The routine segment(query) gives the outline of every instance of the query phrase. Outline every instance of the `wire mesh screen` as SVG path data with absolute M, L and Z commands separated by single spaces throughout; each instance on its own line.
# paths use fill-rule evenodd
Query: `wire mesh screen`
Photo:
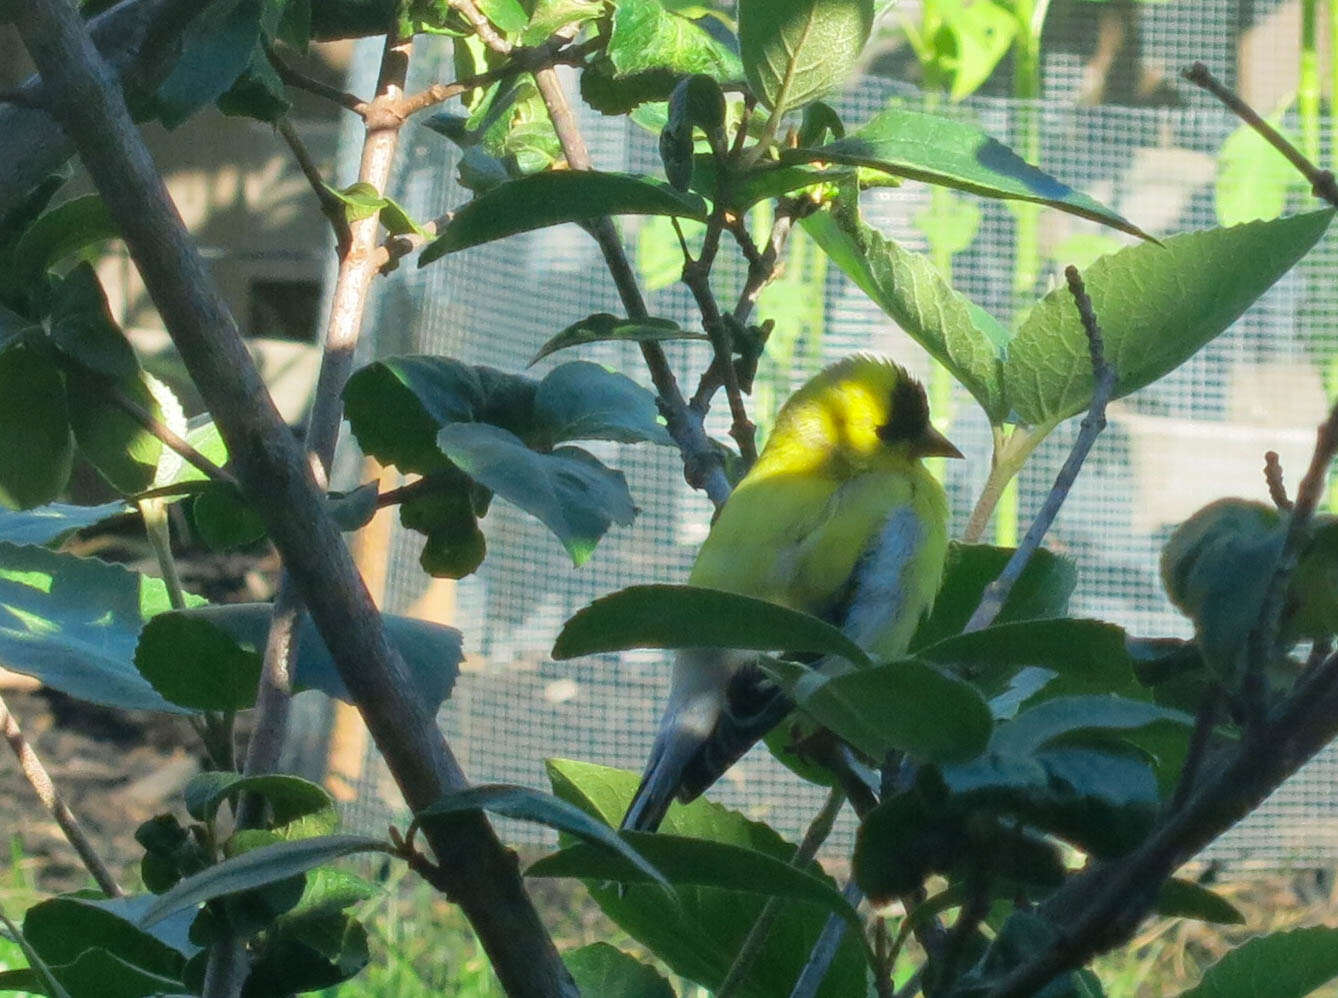
M 1325 375 L 1335 351 L 1331 238 L 1217 340 L 1168 377 L 1119 404 L 1046 543 L 1076 560 L 1081 576 L 1072 612 L 1117 622 L 1138 635 L 1186 635 L 1189 627 L 1167 604 L 1157 574 L 1158 552 L 1171 527 L 1208 500 L 1228 494 L 1267 498 L 1260 470 L 1265 449 L 1278 449 L 1294 480 L 1301 470 L 1326 403 Z M 639 770 L 649 748 L 669 680 L 666 655 L 643 652 L 556 663 L 547 658 L 560 622 L 595 597 L 631 583 L 684 580 L 708 525 L 708 504 L 684 485 L 679 457 L 673 449 L 608 444 L 597 455 L 625 473 L 640 511 L 633 527 L 612 529 L 587 564 L 575 569 L 556 540 L 535 520 L 497 500 L 483 523 L 490 547 L 481 571 L 457 585 L 454 621 L 464 632 L 469 660 L 440 720 L 471 778 L 546 786 L 543 759 L 557 755 Z M 562 226 L 461 252 L 425 268 L 401 267 L 380 290 L 372 332 L 374 353 L 426 352 L 518 371 L 554 332 L 592 312 L 620 310 L 595 243 L 576 226 Z M 1090 107 L 978 97 L 950 109 L 1008 143 L 1025 114 L 1039 122 L 1041 166 L 1158 235 L 1213 226 L 1216 156 L 1235 124 L 1220 108 L 1182 88 L 1183 107 Z M 763 429 L 778 400 L 824 362 L 860 348 L 890 353 L 926 379 L 932 376 L 926 354 L 798 233 L 789 266 L 760 302 L 760 314 L 777 322 L 753 400 Z M 1015 314 L 1017 208 L 910 184 L 865 194 L 866 220 L 913 249 L 926 250 L 934 219 L 954 211 L 979 220 L 969 245 L 950 260 L 955 286 L 1002 320 Z M 1338 824 L 1332 803 L 1338 754 L 1317 759 L 1212 851 L 1227 862 L 1282 866 L 1338 858 Z M 712 792 L 712 797 L 796 834 L 817 809 L 822 792 L 799 782 L 761 750 L 753 750 Z M 1228 23 L 1239 15 L 1229 6 L 1198 3 L 1191 4 L 1139 5 L 1168 64 L 1204 57 L 1216 70 L 1231 70 Z M 658 220 L 634 218 L 618 222 L 655 314 L 693 326 L 691 298 L 674 280 L 681 264 L 670 228 Z M 455 182 L 455 148 L 425 128 L 407 130 L 398 191 L 415 217 L 432 217 L 469 197 Z M 950 435 L 968 457 L 944 469 L 958 533 L 988 469 L 990 430 L 971 397 L 958 389 L 952 394 Z M 1039 227 L 1037 294 L 1052 286 L 1063 267 L 1128 241 L 1090 223 L 1043 211 Z M 659 173 L 655 136 L 625 120 L 581 112 L 580 123 L 601 169 Z M 1019 518 L 1024 526 L 1048 489 L 1078 427 L 1073 420 L 1045 441 L 1020 479 Z M 385 606 L 400 613 L 415 605 L 428 583 L 416 562 L 422 538 L 396 528 Z M 848 123 L 866 120 L 893 98 L 917 107 L 917 92 L 884 79 L 864 78 L 839 103 Z M 647 380 L 635 347 L 605 344 L 582 348 L 582 356 Z M 670 360 L 689 389 L 707 360 L 701 343 L 669 344 Z M 358 813 L 368 816 L 384 778 L 370 759 Z M 741 285 L 742 271 L 721 267 L 715 281 L 724 301 Z M 507 824 L 505 835 L 533 842 L 543 830 Z M 849 845 L 847 824 L 831 840 L 834 850 Z

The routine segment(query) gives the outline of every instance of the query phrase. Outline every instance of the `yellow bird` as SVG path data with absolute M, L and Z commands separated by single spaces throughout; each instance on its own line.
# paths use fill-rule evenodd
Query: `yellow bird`
M 943 487 L 920 462 L 925 456 L 963 457 L 956 447 L 931 425 L 925 389 L 893 361 L 861 353 L 820 371 L 785 403 L 760 458 L 725 503 L 698 556 L 689 583 L 756 597 L 823 618 L 838 626 L 877 661 L 893 659 L 905 652 L 920 620 L 931 608 L 941 581 L 947 543 L 948 504 Z M 788 700 L 760 674 L 750 653 L 697 647 L 678 652 L 668 702 L 643 780 L 622 822 L 624 829 L 655 830 L 675 796 L 687 802 L 701 793 L 791 709 Z

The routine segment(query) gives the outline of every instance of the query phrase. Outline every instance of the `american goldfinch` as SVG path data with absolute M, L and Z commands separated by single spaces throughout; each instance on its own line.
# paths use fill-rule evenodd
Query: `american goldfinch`
M 941 580 L 947 545 L 948 504 L 943 488 L 920 461 L 924 456 L 963 457 L 956 447 L 931 425 L 925 389 L 892 361 L 861 353 L 824 369 L 787 400 L 759 459 L 725 503 L 698 556 L 689 583 L 756 597 L 818 616 L 838 626 L 878 662 L 903 655 L 921 618 L 931 607 Z M 621 827 L 654 831 L 675 795 L 687 802 L 701 793 L 791 709 L 788 700 L 760 674 L 750 653 L 697 647 L 677 653 L 668 703 L 642 780 Z

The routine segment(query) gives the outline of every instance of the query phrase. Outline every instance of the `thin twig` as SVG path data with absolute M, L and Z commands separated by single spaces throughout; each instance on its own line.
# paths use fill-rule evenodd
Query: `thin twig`
M 1338 406 L 1318 429 L 1316 444 L 1309 467 L 1298 486 L 1296 498 L 1290 511 L 1283 547 L 1263 602 L 1259 618 L 1247 639 L 1245 668 L 1242 684 L 1247 737 L 1259 735 L 1267 713 L 1267 670 L 1278 650 L 1278 635 L 1285 606 L 1288 583 L 1309 536 L 1310 523 L 1322 497 L 1329 467 L 1338 451 Z
M 305 75 L 287 63 L 270 44 L 266 43 L 264 49 L 266 56 L 280 78 L 285 84 L 307 92 L 345 108 L 362 117 L 366 116 L 369 104 L 352 93 L 346 92 Z
M 135 420 L 143 428 L 197 469 L 212 481 L 237 487 L 238 483 L 230 473 L 217 465 L 116 385 L 108 383 L 105 388 L 106 398 Z
M 815 998 L 835 958 L 847 927 L 846 920 L 832 913 L 827 919 L 788 998 Z M 842 895 L 853 908 L 863 900 L 862 892 L 852 879 L 843 890 Z
M 684 463 L 685 477 L 691 487 L 702 489 L 717 508 L 723 505 L 731 490 L 724 473 L 723 460 L 707 436 L 700 416 L 690 409 L 683 397 L 666 356 L 658 343 L 642 342 L 639 346 L 657 393 L 668 431 L 678 445 Z M 591 170 L 592 161 L 556 71 L 552 66 L 534 71 L 534 78 L 570 167 L 577 170 Z M 636 320 L 647 318 L 649 314 L 624 248 L 611 220 L 604 216 L 590 224 L 589 229 L 596 239 L 629 318 Z M 473 6 L 468 0 L 452 0 L 452 5 Z
M 1106 407 L 1117 380 L 1117 371 L 1106 361 L 1100 327 L 1077 267 L 1069 265 L 1064 272 L 1087 336 L 1093 377 L 1092 397 L 1088 412 L 1082 421 L 1079 434 L 1046 499 L 1023 539 L 998 577 L 988 587 L 965 629 L 969 633 L 989 626 L 1002 608 L 1009 594 L 1044 537 L 1067 497 L 1087 456 L 1106 423 Z
M 770 932 L 785 903 L 780 897 L 771 897 L 763 908 L 744 940 L 724 980 L 715 992 L 715 998 L 725 998 L 737 989 L 751 969 L 770 936 Z M 802 869 L 812 861 L 829 835 L 846 799 L 844 792 L 834 787 L 809 825 L 802 840 L 789 862 L 791 866 Z
M 1291 510 L 1293 505 L 1287 493 L 1283 472 L 1277 452 L 1269 450 L 1265 455 L 1265 463 L 1264 474 L 1270 497 L 1280 511 L 1286 512 Z
M 1222 694 L 1221 688 L 1214 683 L 1205 693 L 1199 707 L 1181 772 L 1169 807 L 1172 812 L 1182 807 L 1194 789 L 1211 741 Z
M 26 739 L 4 700 L 0 697 L 0 728 L 18 760 L 20 770 L 44 807 L 51 815 L 103 893 L 110 897 L 124 897 L 125 893 L 96 851 L 79 822 L 55 787 L 50 775 L 31 745 Z
M 343 202 L 331 192 L 314 160 L 289 119 L 285 116 L 279 119 L 276 129 L 287 145 L 317 199 L 322 213 L 329 222 L 334 232 L 341 257 L 346 252 L 351 238 L 346 208 Z
M 1203 62 L 1197 62 L 1181 73 L 1185 79 L 1209 92 L 1253 129 L 1289 161 L 1310 183 L 1313 195 L 1338 207 L 1338 186 L 1332 171 L 1320 169 L 1241 98 L 1215 78 Z

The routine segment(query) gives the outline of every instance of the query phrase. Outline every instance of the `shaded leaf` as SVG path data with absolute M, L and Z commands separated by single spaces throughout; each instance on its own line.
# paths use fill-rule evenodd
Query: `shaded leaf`
M 877 169 L 894 175 L 962 190 L 988 197 L 1035 202 L 1145 238 L 1147 234 L 1109 208 L 1024 161 L 1018 155 L 974 125 L 932 114 L 890 106 L 852 134 L 817 148 L 788 150 L 782 154 L 782 162 L 832 162 Z
M 594 846 L 610 850 L 620 856 L 653 881 L 667 888 L 669 884 L 662 874 L 637 853 L 618 832 L 562 798 L 521 786 L 505 784 L 478 785 L 449 795 L 417 813 L 415 817 L 419 823 L 453 814 L 484 810 L 511 818 L 538 823 L 569 834 Z
M 183 38 L 181 54 L 171 72 L 158 89 L 155 100 L 159 117 L 168 129 L 176 128 L 196 111 L 211 103 L 226 92 L 247 67 L 260 37 L 261 3 L 257 0 L 228 0 L 204 9 L 189 26 Z
M 597 942 L 563 954 L 563 960 L 582 993 L 607 998 L 674 998 L 674 991 L 668 981 L 652 968 L 608 943 Z
M 674 216 L 704 220 L 707 213 L 705 203 L 694 194 L 677 191 L 661 181 L 632 175 L 589 171 L 555 171 L 534 174 L 503 183 L 462 206 L 440 233 L 418 256 L 421 267 L 447 254 L 515 234 L 567 222 L 589 221 L 609 215 L 633 214 Z
M 81 452 L 107 481 L 120 492 L 132 495 L 153 485 L 163 448 L 161 441 L 109 398 L 109 391 L 120 391 L 142 410 L 156 418 L 162 419 L 162 408 L 142 372 L 114 383 L 100 376 L 69 368 L 65 373 L 65 389 L 70 427 Z
M 24 290 L 35 283 L 56 263 L 95 244 L 119 236 L 119 230 L 101 198 L 96 195 L 86 195 L 62 203 L 39 217 L 23 234 L 14 250 L 13 259 L 16 269 L 13 275 L 13 287 Z
M 0 505 L 11 508 L 26 509 L 50 503 L 64 488 L 71 470 L 73 455 L 64 387 L 59 370 L 38 347 L 12 341 L 0 354 Z
M 139 370 L 139 364 L 130 343 L 112 317 L 109 305 L 95 272 L 90 264 L 83 262 L 76 266 L 60 284 L 54 298 L 50 320 L 50 338 L 54 345 L 70 359 L 94 372 L 115 380 L 134 378 Z
M 671 320 L 652 317 L 640 320 L 625 319 L 608 313 L 596 313 L 569 326 L 546 342 L 530 361 L 531 365 L 556 351 L 593 342 L 615 341 L 656 342 L 687 339 L 708 340 L 707 334 L 684 329 Z
M 82 506 L 60 503 L 53 503 L 22 511 L 0 510 L 0 540 L 22 545 L 46 545 L 58 543 L 72 533 L 104 521 L 130 512 L 130 508 L 119 501 L 93 506 Z
M 1123 397 L 1165 375 L 1226 329 L 1321 238 L 1333 217 L 1332 208 L 1270 221 L 1186 233 L 1168 238 L 1164 245 L 1138 244 L 1097 260 L 1082 276 L 1102 328 L 1106 358 L 1119 375 L 1112 398 Z M 1049 427 L 1089 407 L 1093 383 L 1087 339 L 1067 288 L 1058 288 L 1045 296 L 1029 313 L 1010 344 L 1004 364 L 1004 394 L 1014 414 L 1024 424 Z
M 148 998 L 168 994 L 182 994 L 183 986 L 179 980 L 149 972 L 100 947 L 93 947 L 83 951 L 72 964 L 52 967 L 53 972 L 71 996 L 96 995 L 100 998 Z
M 180 916 L 161 923 L 151 931 L 140 927 L 136 922 L 154 899 L 151 894 L 112 899 L 68 895 L 48 899 L 35 905 L 26 912 L 23 925 L 24 935 L 43 960 L 52 965 L 72 964 L 87 948 L 97 946 L 146 971 L 168 977 L 179 975 L 186 959 L 200 950 L 188 940 L 189 918 Z
M 341 857 L 362 852 L 389 852 L 389 844 L 380 839 L 351 835 L 331 835 L 265 845 L 225 860 L 183 880 L 165 894 L 157 896 L 140 916 L 138 924 L 147 928 L 177 912 L 190 910 L 213 898 L 251 890 L 291 878 Z
M 273 824 L 279 827 L 299 818 L 333 806 L 333 800 L 323 788 L 297 776 L 274 773 L 247 776 L 231 771 L 211 771 L 198 774 L 189 781 L 183 790 L 184 803 L 190 816 L 200 821 L 212 821 L 222 803 L 243 793 L 255 794 L 264 798 L 270 806 Z
M 662 958 L 673 971 L 713 989 L 721 983 L 744 938 L 766 901 L 763 895 L 678 884 L 673 894 L 652 885 L 587 882 L 587 888 L 604 911 L 620 926 Z M 785 904 L 738 995 L 748 998 L 769 998 L 789 992 L 826 917 L 826 910 L 816 904 Z M 789 863 L 795 847 L 767 827 L 701 798 L 686 805 L 672 805 L 661 828 L 667 833 L 727 843 Z M 568 760 L 549 760 L 547 766 L 555 792 L 609 824 L 620 821 L 639 782 L 639 774 Z M 847 932 L 819 995 L 823 998 L 846 998 L 866 991 L 866 967 L 857 935 Z M 835 883 L 812 861 L 805 869 L 835 890 Z
M 991 751 L 1006 755 L 1026 756 L 1035 753 L 1059 738 L 1091 731 L 1132 731 L 1166 721 L 1181 726 L 1187 731 L 1193 726 L 1194 718 L 1186 713 L 1153 703 L 1111 695 L 1074 695 L 1051 699 L 1022 711 L 1013 719 L 999 726 L 990 740 Z
M 1186 917 L 1216 924 L 1245 924 L 1245 917 L 1230 901 L 1200 884 L 1180 878 L 1172 878 L 1162 885 L 1158 892 L 1155 909 L 1158 914 L 1164 917 Z
M 240 648 L 231 636 L 207 621 L 179 613 L 164 613 L 144 624 L 134 654 L 134 662 L 141 675 L 166 699 L 180 706 L 196 711 L 232 712 L 254 706 L 262 666 L 260 654 Z
M 639 585 L 626 588 L 596 600 L 567 620 L 558 636 L 551 655 L 558 660 L 634 648 L 678 648 L 711 647 L 753 650 L 778 650 L 838 655 L 857 665 L 870 665 L 868 655 L 840 630 L 815 617 L 753 597 L 692 586 L 676 585 Z
M 264 520 L 257 514 L 235 486 L 221 482 L 210 482 L 196 494 L 191 507 L 191 518 L 200 539 L 212 551 L 225 551 L 253 544 L 267 536 Z
M 533 415 L 534 439 L 526 441 L 542 448 L 568 440 L 610 440 L 623 443 L 649 442 L 671 447 L 673 443 L 658 412 L 655 395 L 624 375 L 590 362 L 574 361 L 556 367 L 544 377 L 535 395 Z
M 1207 970 L 1198 986 L 1181 993 L 1180 998 L 1302 998 L 1338 975 L 1338 928 L 1313 927 L 1274 933 L 1250 940 L 1228 953 Z
M 763 669 L 779 681 L 802 711 L 874 760 L 883 760 L 891 751 L 903 751 L 922 759 L 947 761 L 969 759 L 981 752 L 989 741 L 993 720 L 988 706 L 972 685 L 912 658 L 830 677 L 792 662 L 764 662 Z

